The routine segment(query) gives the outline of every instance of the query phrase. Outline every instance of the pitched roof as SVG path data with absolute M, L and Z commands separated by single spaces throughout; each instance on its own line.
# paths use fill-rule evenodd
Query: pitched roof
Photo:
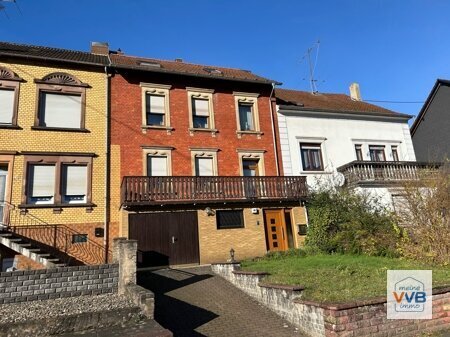
M 78 51 L 56 48 L 13 43 L 7 42 L 0 42 L 0 58 L 3 56 L 15 57 L 29 59 L 34 59 L 56 61 L 69 63 L 104 66 L 108 65 L 109 61 L 107 55 L 100 55 L 87 52 Z
M 450 80 L 441 79 L 437 79 L 435 83 L 419 113 L 415 119 L 410 129 L 411 135 L 413 137 L 415 133 L 422 120 L 424 119 L 424 115 L 425 115 L 428 109 L 428 107 L 431 103 L 437 91 L 441 85 L 443 85 L 450 86 Z
M 319 93 L 313 94 L 309 92 L 285 89 L 275 89 L 275 95 L 280 105 L 291 105 L 301 110 L 319 111 L 343 113 L 368 114 L 382 115 L 394 117 L 411 117 L 411 116 L 395 112 L 366 102 L 353 100 L 350 96 L 344 94 L 326 93 Z
M 134 69 L 138 70 L 147 71 L 169 73 L 201 77 L 239 81 L 269 84 L 274 83 L 280 84 L 276 81 L 265 78 L 254 74 L 247 70 L 214 66 L 203 65 L 188 63 L 181 61 L 171 61 L 125 55 L 121 54 L 110 54 L 111 61 L 113 67 Z

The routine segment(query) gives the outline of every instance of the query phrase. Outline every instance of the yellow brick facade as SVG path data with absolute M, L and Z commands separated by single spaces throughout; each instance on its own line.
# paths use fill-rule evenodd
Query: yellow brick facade
M 91 224 L 95 226 L 102 226 L 105 218 L 105 202 L 106 142 L 107 94 L 107 80 L 106 76 L 101 68 L 86 70 L 45 66 L 22 63 L 6 63 L 0 62 L 0 66 L 9 68 L 25 81 L 20 82 L 18 109 L 18 126 L 22 129 L 0 129 L 0 154 L 10 151 L 19 152 L 14 157 L 14 161 L 8 171 L 8 175 L 12 176 L 9 202 L 16 206 L 21 204 L 24 184 L 24 157 L 21 151 L 95 153 L 92 166 L 92 203 L 96 205 L 91 212 L 87 212 L 85 207 L 63 207 L 61 214 L 55 214 L 52 208 L 28 208 L 29 213 L 50 224 L 64 224 L 68 225 L 81 224 Z M 90 86 L 86 89 L 85 129 L 89 129 L 88 133 L 75 132 L 32 130 L 35 120 L 37 97 L 37 87 L 34 81 L 55 72 L 63 72 L 74 76 Z M 93 233 L 89 233 L 90 238 L 94 237 Z

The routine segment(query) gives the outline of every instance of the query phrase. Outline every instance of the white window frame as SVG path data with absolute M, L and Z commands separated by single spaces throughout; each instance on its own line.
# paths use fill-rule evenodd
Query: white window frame
M 235 103 L 235 107 L 237 127 L 237 131 L 236 132 L 239 139 L 245 134 L 253 134 L 260 138 L 263 133 L 260 130 L 260 126 L 258 106 L 258 100 L 259 94 L 255 93 L 233 92 Z M 252 105 L 252 110 L 255 127 L 255 130 L 241 130 L 240 124 L 239 107 L 239 103 Z
M 327 153 L 326 143 L 327 137 L 296 137 L 297 143 L 297 153 L 298 163 L 300 170 L 299 174 L 305 175 L 309 175 L 328 174 L 333 172 L 332 165 L 329 161 Z M 312 171 L 304 170 L 303 165 L 301 154 L 301 143 L 315 143 L 320 144 L 320 148 L 322 156 L 323 166 L 323 171 Z M 352 150 L 355 154 L 354 146 Z
M 360 144 L 362 149 L 363 159 L 365 161 L 371 161 L 370 155 L 369 146 L 385 146 L 385 155 L 386 161 L 393 161 L 392 146 L 396 146 L 399 159 L 399 161 L 404 161 L 402 150 L 402 141 L 398 140 L 387 140 L 365 139 L 351 139 L 353 148 L 356 144 Z M 355 159 L 356 161 L 356 154 Z
M 191 137 L 196 132 L 211 132 L 211 136 L 215 136 L 218 130 L 215 128 L 214 109 L 213 98 L 214 90 L 210 89 L 187 87 L 188 106 L 189 114 L 189 129 Z M 200 99 L 207 100 L 208 102 L 209 115 L 208 120 L 209 124 L 208 128 L 195 128 L 193 124 L 193 109 L 192 100 L 194 99 Z
M 152 83 L 140 83 L 141 89 L 142 113 L 142 129 L 143 133 L 147 133 L 147 129 L 155 129 L 166 130 L 169 135 L 173 129 L 170 124 L 170 101 L 169 97 L 171 85 L 158 84 Z M 164 108 L 165 112 L 164 117 L 165 125 L 157 126 L 159 125 L 147 125 L 146 97 L 147 94 L 151 95 L 164 96 Z
M 210 158 L 212 159 L 213 169 L 213 176 L 218 176 L 217 155 L 218 149 L 204 148 L 191 148 L 191 159 L 192 175 L 196 177 L 196 158 Z

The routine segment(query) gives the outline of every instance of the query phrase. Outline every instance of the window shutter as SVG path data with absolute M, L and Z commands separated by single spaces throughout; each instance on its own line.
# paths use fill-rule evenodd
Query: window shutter
M 148 156 L 147 161 L 147 172 L 148 176 L 167 176 L 167 157 L 165 156 Z
M 147 113 L 164 114 L 165 114 L 165 96 L 155 95 L 151 95 L 147 94 L 146 99 L 147 100 L 146 105 L 147 109 Z
M 31 190 L 30 197 L 53 197 L 55 192 L 55 165 L 30 165 Z
M 1 90 L 0 91 L 0 124 L 12 124 L 13 113 L 14 105 L 15 91 L 13 90 L 7 90 L 3 89 Z
M 204 99 L 195 99 L 195 97 L 192 101 L 193 110 L 193 114 L 197 116 L 209 116 L 209 101 Z
M 42 93 L 40 97 L 41 101 L 41 105 L 40 118 L 42 126 L 53 127 L 76 128 L 81 128 L 81 96 L 60 94 Z
M 63 175 L 65 179 L 65 188 L 64 195 L 69 196 L 83 196 L 87 194 L 87 166 L 73 165 L 64 165 L 63 170 L 64 174 Z
M 201 158 L 197 157 L 195 161 L 196 161 L 196 175 L 199 176 L 213 176 L 213 159 L 211 158 Z

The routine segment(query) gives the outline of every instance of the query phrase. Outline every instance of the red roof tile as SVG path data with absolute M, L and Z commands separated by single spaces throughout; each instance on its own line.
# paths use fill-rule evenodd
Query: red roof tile
M 250 82 L 256 82 L 268 84 L 277 82 L 254 74 L 249 71 L 240 69 L 220 67 L 216 66 L 201 65 L 183 62 L 171 61 L 132 56 L 117 54 L 110 54 L 112 65 L 119 68 L 131 68 L 144 71 L 165 72 L 170 73 L 190 75 L 203 77 L 241 81 Z
M 379 114 L 383 114 L 391 116 L 406 117 L 409 115 L 399 113 L 365 102 L 352 100 L 350 96 L 344 94 L 324 93 L 319 93 L 313 94 L 309 92 L 285 89 L 275 89 L 275 95 L 279 105 L 296 105 L 305 110 L 314 110 L 336 112 Z

